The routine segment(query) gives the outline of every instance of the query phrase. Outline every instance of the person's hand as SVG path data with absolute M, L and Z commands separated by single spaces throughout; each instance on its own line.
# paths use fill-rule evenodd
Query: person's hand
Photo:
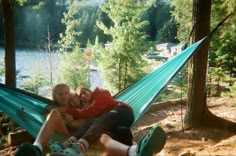
M 70 121 L 74 120 L 73 116 L 69 114 L 65 114 L 64 117 L 65 120 L 69 122 L 72 122 Z
M 61 113 L 63 119 L 66 125 L 70 125 L 74 120 L 73 116 L 69 115 L 70 114 Z

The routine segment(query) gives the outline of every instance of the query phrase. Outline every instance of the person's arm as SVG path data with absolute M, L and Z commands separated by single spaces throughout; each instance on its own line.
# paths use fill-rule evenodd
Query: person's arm
M 105 111 L 109 109 L 118 103 L 115 101 L 108 91 L 103 91 L 105 92 L 100 92 L 95 98 L 95 99 L 94 103 L 93 103 L 87 107 L 82 109 L 74 108 L 66 108 L 66 113 L 70 114 L 74 117 L 77 118 L 81 118 L 94 117 L 100 115 Z
M 93 117 L 99 115 L 100 115 L 100 113 L 103 109 L 104 108 L 100 106 L 100 107 L 93 104 L 87 107 L 82 109 L 76 108 L 66 108 L 66 113 L 70 114 L 71 115 L 76 118 L 84 118 Z

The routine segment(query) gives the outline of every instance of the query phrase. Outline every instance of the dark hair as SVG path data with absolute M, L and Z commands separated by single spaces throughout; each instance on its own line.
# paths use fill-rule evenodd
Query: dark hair
M 81 86 L 76 89 L 76 93 L 82 91 L 80 90 L 85 90 L 91 92 L 93 92 L 91 90 L 83 86 Z

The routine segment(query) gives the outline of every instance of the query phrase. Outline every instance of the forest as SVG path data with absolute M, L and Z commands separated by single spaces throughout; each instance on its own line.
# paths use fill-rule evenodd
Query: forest
M 208 107 L 208 99 L 215 97 L 220 97 L 235 98 L 236 88 L 235 82 L 236 78 L 236 18 L 235 13 L 236 7 L 236 3 L 230 0 L 169 0 L 143 0 L 137 1 L 133 0 L 119 1 L 112 0 L 98 1 L 79 1 L 73 0 L 67 1 L 63 0 L 57 1 L 20 0 L 12 1 L 2 0 L 0 4 L 2 5 L 0 15 L 1 19 L 8 20 L 6 15 L 14 15 L 11 22 L 15 21 L 12 29 L 6 27 L 6 22 L 0 23 L 0 44 L 5 50 L 6 58 L 0 69 L 1 75 L 5 75 L 5 85 L 12 88 L 16 87 L 17 72 L 15 69 L 15 48 L 39 49 L 43 47 L 49 54 L 53 53 L 57 53 L 60 59 L 60 63 L 57 75 L 52 76 L 57 79 L 49 80 L 45 79 L 40 70 L 36 70 L 20 88 L 42 96 L 40 89 L 46 86 L 52 87 L 57 83 L 62 82 L 68 84 L 73 90 L 80 85 L 90 87 L 90 63 L 95 61 L 104 81 L 104 87 L 108 89 L 113 93 L 117 93 L 140 79 L 149 72 L 150 66 L 158 63 L 163 62 L 159 60 L 151 61 L 145 58 L 145 54 L 152 52 L 157 44 L 169 42 L 179 44 L 186 44 L 186 47 L 207 36 L 206 42 L 190 60 L 177 76 L 172 86 L 166 88 L 167 92 L 160 96 L 161 100 L 168 100 L 178 98 L 181 93 L 181 103 L 183 97 L 189 99 L 186 103 L 184 120 L 182 117 L 182 104 L 181 109 L 182 130 L 193 130 L 192 128 L 206 127 L 236 131 L 236 126 L 235 122 L 215 115 L 210 111 L 211 107 Z M 5 10 L 12 6 L 11 14 Z M 172 128 L 165 125 L 168 130 Z M 5 39 L 10 36 L 10 40 Z M 49 72 L 51 75 L 56 73 Z M 172 132 L 167 134 L 171 136 Z M 236 105 L 234 101 L 232 105 Z
M 117 28 L 116 34 L 109 32 L 119 18 L 130 18 L 131 15 L 124 16 L 123 13 L 111 15 L 102 7 L 103 1 L 52 1 L 44 1 L 30 0 L 28 1 L 16 1 L 14 9 L 14 18 L 15 42 L 16 48 L 26 48 L 41 49 L 46 47 L 50 47 L 50 51 L 54 52 L 57 48 L 63 53 L 69 49 L 73 51 L 89 48 L 91 49 L 96 48 L 94 51 L 102 50 L 100 46 L 109 43 L 119 44 L 122 46 L 114 46 L 115 51 L 120 51 L 124 53 L 128 51 L 133 51 L 131 53 L 140 55 L 138 57 L 131 55 L 127 57 L 136 59 L 155 47 L 156 44 L 169 42 L 174 43 L 190 43 L 191 31 L 194 29 L 191 23 L 192 12 L 191 1 L 184 0 L 180 2 L 176 1 L 154 0 L 146 2 L 153 3 L 142 9 L 137 8 L 136 13 L 139 12 L 139 19 L 133 25 L 133 27 L 125 26 Z M 211 26 L 211 30 L 217 28 L 212 35 L 209 56 L 209 94 L 215 95 L 219 94 L 220 82 L 226 83 L 232 87 L 235 80 L 235 23 L 235 16 L 234 12 L 235 6 L 231 1 L 217 1 L 212 0 Z M 123 80 L 116 84 L 114 90 L 120 90 L 137 79 L 142 75 L 146 73 L 144 69 L 146 65 L 142 63 L 133 61 L 138 67 L 134 70 L 137 75 L 132 75 L 134 71 L 125 76 L 121 74 L 117 77 L 122 77 Z M 118 33 L 121 29 L 135 31 L 135 29 L 140 32 L 139 37 L 144 38 L 142 41 L 137 40 L 137 36 L 133 35 L 135 42 L 128 46 L 124 45 L 121 40 L 114 40 L 117 38 L 124 39 L 132 35 L 124 32 Z M 105 67 L 112 66 L 103 61 L 98 61 L 107 58 L 95 56 L 97 54 L 94 52 L 92 59 L 96 60 L 101 67 Z M 0 45 L 4 46 L 3 23 L 0 23 Z M 87 85 L 90 82 L 85 82 L 86 70 L 81 69 L 82 77 L 80 81 Z M 62 79 L 56 81 L 60 81 L 65 77 L 74 77 L 65 73 L 67 67 L 62 67 Z M 114 11 L 119 4 L 118 3 L 111 6 Z M 114 78 L 113 74 L 108 75 L 104 75 L 105 79 L 108 77 Z M 70 83 L 72 88 L 79 84 L 75 81 L 74 85 Z M 123 12 L 132 8 L 127 5 Z M 109 87 L 110 80 L 105 80 Z M 224 22 L 219 25 L 227 16 L 229 16 Z M 81 60 L 80 63 L 85 65 L 86 63 Z M 111 53 L 108 57 L 115 57 Z M 71 82 L 72 78 L 69 80 L 62 81 Z M 128 70 L 133 70 L 131 65 Z M 114 58 L 113 62 L 118 61 Z M 2 10 L 0 16 L 2 18 Z
M 50 29 L 51 39 L 53 40 L 53 44 L 57 45 L 58 43 L 60 33 L 65 32 L 65 26 L 62 22 L 63 14 L 68 11 L 72 4 L 77 2 L 75 1 L 59 1 L 55 0 L 47 1 L 33 0 L 29 0 L 22 6 L 17 5 L 14 9 L 15 14 L 14 14 L 16 38 L 16 47 L 23 48 L 37 48 L 41 45 L 44 45 L 47 40 L 48 29 Z M 96 4 L 92 1 L 82 4 L 83 2 L 76 4 L 76 13 L 73 18 L 77 20 L 76 32 L 82 32 L 77 39 L 79 42 L 81 47 L 85 47 L 89 39 L 93 44 L 97 35 L 100 42 L 105 43 L 111 41 L 111 37 L 104 34 L 104 32 L 97 27 L 96 22 L 98 20 L 102 20 L 107 27 L 112 26 L 112 20 L 103 12 L 99 6 L 102 2 L 102 1 Z M 165 2 L 161 2 L 157 1 L 156 6 L 148 9 L 141 19 L 150 22 L 143 30 L 149 37 L 148 38 L 149 41 L 156 41 L 161 43 L 168 41 L 178 41 L 175 39 L 176 29 L 176 25 L 174 21 L 171 17 L 171 12 L 172 8 L 169 3 Z M 1 36 L 0 41 L 1 46 L 3 46 L 3 24 L 1 21 L 0 26 L 0 32 Z M 165 35 L 159 35 L 161 37 L 157 37 L 157 33 L 161 34 L 162 31 L 165 31 L 164 25 L 168 26 L 169 33 Z M 0 17 L 2 17 L 2 10 L 0 13 Z

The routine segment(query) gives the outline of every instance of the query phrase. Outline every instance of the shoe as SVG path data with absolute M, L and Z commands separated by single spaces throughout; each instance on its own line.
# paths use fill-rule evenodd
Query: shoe
M 42 153 L 40 149 L 38 149 L 40 148 L 30 143 L 24 143 L 20 145 L 17 149 L 15 153 L 15 156 L 42 156 Z
M 59 142 L 51 143 L 49 141 L 48 146 L 51 151 L 58 151 L 62 150 L 66 148 L 63 144 Z
M 68 147 L 62 150 L 56 151 L 52 151 L 50 152 L 50 156 L 85 156 L 76 149 L 71 147 Z
M 163 148 L 166 142 L 166 135 L 164 131 L 161 127 L 157 126 L 155 126 L 149 131 L 147 135 L 140 140 L 137 146 L 137 150 L 136 151 L 137 155 L 135 156 L 153 156 L 153 153 L 157 153 L 161 151 Z

